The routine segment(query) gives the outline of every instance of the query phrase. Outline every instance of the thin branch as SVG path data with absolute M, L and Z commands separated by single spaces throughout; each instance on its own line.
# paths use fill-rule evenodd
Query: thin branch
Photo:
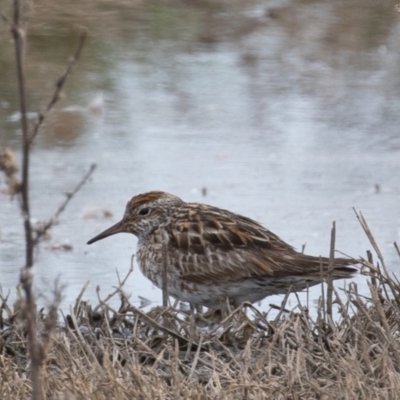
M 32 400 L 40 400 L 44 397 L 41 379 L 41 366 L 45 357 L 43 345 L 38 341 L 36 319 L 36 306 L 32 288 L 33 276 L 32 270 L 34 249 L 40 238 L 64 210 L 71 199 L 87 180 L 96 166 L 92 165 L 90 170 L 72 193 L 68 194 L 67 198 L 57 211 L 55 215 L 40 231 L 36 232 L 36 238 L 33 240 L 33 231 L 31 223 L 29 197 L 29 170 L 30 146 L 38 131 L 40 126 L 44 119 L 45 114 L 41 114 L 32 134 L 29 130 L 27 115 L 25 67 L 26 23 L 28 15 L 29 5 L 26 0 L 14 0 L 13 7 L 13 21 L 10 28 L 14 41 L 21 118 L 22 140 L 22 163 L 21 182 L 18 186 L 18 192 L 20 199 L 20 207 L 24 222 L 25 238 L 25 265 L 21 272 L 20 281 L 25 293 L 25 302 L 24 311 L 28 336 L 28 342 L 31 364 Z M 67 78 L 80 55 L 86 35 L 86 33 L 81 36 L 78 48 L 74 56 L 69 62 L 66 70 L 57 82 L 55 92 L 46 110 L 46 114 L 57 101 Z M 50 313 L 46 330 L 47 334 L 51 335 L 51 326 L 54 327 L 56 316 L 56 306 Z M 43 340 L 46 347 L 50 344 L 50 335 Z
M 37 135 L 39 131 L 39 129 L 48 113 L 58 101 L 62 90 L 68 77 L 72 71 L 73 68 L 79 59 L 82 50 L 87 36 L 87 32 L 86 31 L 81 34 L 77 48 L 74 55 L 69 59 L 68 64 L 65 71 L 59 78 L 56 83 L 56 88 L 54 93 L 44 112 L 39 113 L 38 120 L 36 124 L 33 129 L 33 132 L 30 138 L 30 145 Z
M 118 293 L 122 292 L 122 289 L 130 275 L 131 275 L 134 269 L 133 262 L 133 257 L 135 256 L 132 256 L 131 260 L 131 264 L 129 269 L 126 275 L 123 279 L 124 280 L 120 281 L 118 287 L 103 300 L 100 301 L 103 303 L 108 303 L 110 299 L 116 295 Z M 93 311 L 96 312 L 101 306 L 100 302 L 94 309 Z M 100 289 L 98 286 L 98 290 Z
M 397 253 L 399 256 L 400 258 L 400 249 L 397 243 L 398 242 L 394 242 L 394 246 L 397 252 Z
M 166 327 L 160 324 L 148 315 L 132 305 L 130 305 L 129 310 L 133 313 L 141 318 L 148 324 L 154 328 L 159 330 L 169 335 L 183 343 L 189 344 L 189 339 L 188 339 Z M 195 342 L 193 342 L 193 348 L 197 348 L 198 344 Z M 107 304 L 103 303 L 107 308 L 111 310 L 111 308 Z
M 17 70 L 17 75 L 19 91 L 20 108 L 21 118 L 23 155 L 22 160 L 21 196 L 21 209 L 24 222 L 26 251 L 25 258 L 26 267 L 29 268 L 33 266 L 33 247 L 32 228 L 30 220 L 29 189 L 29 136 L 26 101 L 25 80 L 24 62 L 25 56 L 25 44 L 26 32 L 21 22 L 21 11 L 24 5 L 18 0 L 14 0 L 14 12 L 13 23 L 11 27 L 11 32 L 14 39 Z
M 385 264 L 384 261 L 383 256 L 369 227 L 361 211 L 357 212 L 357 211 L 353 206 L 353 211 L 355 212 L 356 216 L 362 227 L 367 236 L 377 255 L 384 269 L 386 270 Z
M 25 310 L 24 308 L 28 334 L 28 341 L 31 363 L 32 398 L 34 400 L 41 400 L 43 396 L 41 380 L 41 372 L 40 374 L 41 367 L 44 357 L 43 348 L 37 339 L 36 314 L 36 305 L 32 289 L 33 275 L 32 268 L 24 267 L 21 272 L 20 281 L 25 292 Z
M 332 224 L 331 235 L 330 252 L 329 261 L 327 281 L 327 315 L 331 320 L 332 316 L 332 312 L 333 292 L 333 278 L 334 264 L 335 248 L 336 228 L 336 224 L 334 220 Z
M 53 292 L 53 297 L 50 302 L 45 320 L 44 321 L 43 340 L 42 344 L 43 358 L 44 359 L 49 348 L 52 340 L 52 335 L 55 331 L 57 326 L 58 308 L 62 300 L 62 293 L 65 289 L 65 285 L 60 285 L 58 277 L 55 281 Z
M 89 170 L 83 177 L 76 187 L 75 187 L 73 191 L 66 194 L 66 198 L 52 217 L 48 221 L 45 225 L 36 231 L 36 235 L 34 241 L 34 245 L 37 245 L 39 241 L 43 236 L 56 222 L 61 213 L 64 211 L 68 204 L 75 195 L 82 187 L 87 181 L 93 173 L 96 167 L 96 164 L 92 164 Z
M 30 220 L 29 191 L 29 167 L 30 145 L 27 116 L 24 63 L 25 59 L 25 48 L 26 30 L 23 24 L 23 17 L 22 13 L 27 5 L 24 1 L 14 0 L 14 8 L 13 23 L 11 27 L 11 32 L 14 39 L 20 105 L 22 136 L 22 172 L 20 198 L 21 209 L 24 221 L 25 239 L 25 266 L 21 272 L 20 281 L 25 292 L 26 299 L 25 308 L 24 308 L 28 334 L 28 341 L 31 363 L 32 399 L 39 400 L 43 398 L 40 369 L 43 358 L 42 347 L 38 341 L 36 333 L 36 309 L 34 297 L 32 291 L 32 285 L 33 277 L 32 273 L 33 259 L 33 246 L 32 228 Z

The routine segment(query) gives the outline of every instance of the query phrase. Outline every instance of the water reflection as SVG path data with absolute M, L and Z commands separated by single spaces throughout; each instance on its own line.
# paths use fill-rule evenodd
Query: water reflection
M 93 161 L 99 165 L 96 175 L 75 199 L 37 255 L 38 286 L 43 278 L 50 282 L 60 274 L 67 286 L 66 305 L 75 298 L 86 280 L 91 280 L 88 295 L 95 299 L 95 285 L 100 285 L 105 293 L 116 282 L 115 267 L 122 273 L 127 270 L 135 247 L 135 238 L 121 235 L 94 249 L 85 247 L 87 239 L 121 217 L 126 201 L 136 193 L 157 189 L 174 193 L 189 201 L 205 202 L 233 210 L 258 220 L 299 249 L 307 242 L 307 253 L 328 254 L 331 221 L 336 219 L 338 227 L 337 248 L 356 257 L 370 247 L 355 218 L 351 207 L 362 209 L 393 271 L 399 262 L 391 243 L 400 237 L 399 182 L 396 172 L 399 167 L 399 65 L 398 18 L 390 2 L 352 0 L 344 4 L 317 1 L 280 3 L 248 2 L 215 3 L 204 0 L 193 2 L 73 2 L 61 5 L 53 2 L 42 2 L 35 6 L 31 21 L 28 54 L 29 110 L 33 112 L 47 104 L 53 87 L 76 43 L 80 25 L 88 27 L 90 35 L 81 60 L 66 86 L 64 98 L 51 115 L 34 148 L 32 159 L 32 209 L 37 220 L 47 219 Z M 1 194 L 0 237 L 1 282 L 3 289 L 12 290 L 18 279 L 17 269 L 23 264 L 23 235 L 16 202 Z M 18 120 L 10 118 L 19 111 L 13 65 L 13 49 L 9 42 L 0 43 L 0 103 L 1 145 L 8 144 L 18 151 L 20 138 Z M 140 296 L 159 302 L 161 296 L 136 269 L 127 286 L 137 303 Z M 86 218 L 88 210 L 108 210 L 114 217 L 98 212 L 98 219 Z M 56 244 L 72 245 L 72 251 L 64 252 Z M 0 37 L 8 37 L 3 23 Z M 100 99 L 94 111 L 90 107 Z M 314 288 L 312 297 L 320 293 Z

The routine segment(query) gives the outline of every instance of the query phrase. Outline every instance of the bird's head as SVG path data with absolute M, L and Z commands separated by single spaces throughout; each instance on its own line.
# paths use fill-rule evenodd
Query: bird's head
M 170 213 L 174 208 L 180 206 L 184 202 L 179 198 L 166 192 L 156 191 L 152 191 L 133 197 L 128 203 L 123 217 L 121 221 L 107 229 L 87 242 L 87 244 L 91 244 L 97 241 L 118 233 L 132 233 L 142 240 L 156 228 L 167 220 Z

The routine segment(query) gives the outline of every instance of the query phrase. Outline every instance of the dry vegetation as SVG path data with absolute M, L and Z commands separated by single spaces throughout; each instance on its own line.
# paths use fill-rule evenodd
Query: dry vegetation
M 109 307 L 109 297 L 93 308 L 79 297 L 70 314 L 59 320 L 50 340 L 48 330 L 54 323 L 59 295 L 48 312 L 38 311 L 37 325 L 45 356 L 41 369 L 44 397 L 51 399 L 187 399 L 266 399 L 396 399 L 400 390 L 400 283 L 388 275 L 385 268 L 378 268 L 366 260 L 363 272 L 368 274 L 370 293 L 368 297 L 358 295 L 356 285 L 351 284 L 344 298 L 334 291 L 334 299 L 340 314 L 333 321 L 326 312 L 328 299 L 321 297 L 317 318 L 312 318 L 303 306 L 289 313 L 284 310 L 285 300 L 275 320 L 269 320 L 252 305 L 246 304 L 206 329 L 197 327 L 198 321 L 189 313 L 170 307 L 157 307 L 145 313 L 128 302 L 121 287 L 113 294 L 120 296 L 121 302 L 118 311 Z M 0 398 L 30 398 L 31 390 L 26 321 L 23 314 L 22 299 L 12 311 L 3 300 L 0 343 Z
M 26 114 L 24 55 L 26 33 L 23 12 L 27 5 L 24 1 L 14 0 L 14 17 L 10 23 L 15 45 L 21 108 L 23 157 L 21 180 L 16 179 L 17 166 L 11 149 L 0 149 L 0 171 L 5 173 L 10 193 L 19 197 L 26 236 L 26 263 L 21 276 L 22 292 L 13 306 L 1 294 L 0 333 L 0 399 L 229 399 L 397 399 L 400 392 L 400 283 L 388 273 L 381 254 L 362 216 L 357 215 L 378 256 L 379 264 L 374 265 L 371 257 L 363 262 L 363 271 L 369 279 L 369 296 L 361 296 L 353 283 L 340 298 L 329 281 L 327 294 L 323 291 L 315 319 L 301 305 L 289 312 L 284 301 L 275 319 L 271 320 L 250 304 L 244 304 L 236 310 L 225 310 L 224 318 L 210 319 L 207 328 L 199 328 L 203 317 L 170 307 L 157 307 L 145 313 L 130 304 L 122 289 L 127 276 L 113 295 L 119 295 L 121 301 L 118 311 L 109 306 L 110 296 L 93 308 L 82 300 L 84 289 L 68 315 L 64 316 L 57 311 L 63 290 L 55 287 L 54 298 L 47 311 L 36 309 L 32 288 L 33 250 L 93 171 L 93 166 L 49 220 L 37 231 L 30 225 L 29 190 L 29 158 L 31 146 L 45 117 L 58 99 L 65 82 L 80 54 L 85 36 L 81 36 L 77 51 L 58 81 L 56 89 L 45 111 L 40 114 L 33 128 L 28 126 Z M 337 308 L 338 316 L 332 319 L 332 306 Z M 334 247 L 333 234 L 331 255 Z

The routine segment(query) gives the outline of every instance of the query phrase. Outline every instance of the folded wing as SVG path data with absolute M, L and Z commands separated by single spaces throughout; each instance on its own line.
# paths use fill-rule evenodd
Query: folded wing
M 309 277 L 313 280 L 321 276 L 321 272 L 328 271 L 328 259 L 310 256 L 298 252 L 270 231 L 251 219 L 209 206 L 195 204 L 186 216 L 177 220 L 171 227 L 171 239 L 168 245 L 168 251 L 175 263 L 175 267 L 180 271 L 181 278 L 191 282 L 209 284 L 218 282 L 241 281 L 250 278 L 277 278 L 288 275 Z M 336 258 L 334 268 L 333 279 L 349 277 L 356 269 L 347 266 L 356 262 L 350 259 Z

